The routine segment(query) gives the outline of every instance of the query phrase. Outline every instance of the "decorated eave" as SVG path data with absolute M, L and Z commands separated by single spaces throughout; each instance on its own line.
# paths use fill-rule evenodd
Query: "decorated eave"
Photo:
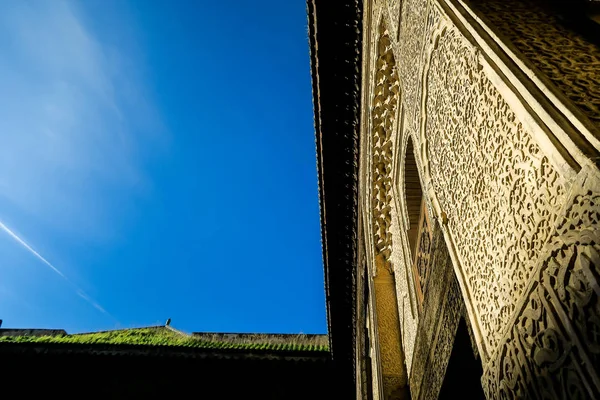
M 362 36 L 362 1 L 308 0 L 309 35 L 311 58 L 311 67 L 318 170 L 322 244 L 325 275 L 325 284 L 330 346 L 341 383 L 350 390 L 355 391 L 355 336 L 356 304 L 358 173 L 360 118 L 361 64 Z

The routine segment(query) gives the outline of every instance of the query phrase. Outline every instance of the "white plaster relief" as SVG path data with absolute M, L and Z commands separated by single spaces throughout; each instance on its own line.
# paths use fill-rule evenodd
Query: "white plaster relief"
M 466 301 L 470 299 L 475 310 L 477 323 L 487 353 L 494 350 L 506 327 L 504 323 L 511 315 L 531 275 L 534 263 L 541 249 L 551 234 L 558 210 L 564 200 L 566 183 L 483 70 L 476 48 L 472 47 L 455 26 L 443 17 L 437 7 L 431 7 L 429 18 L 432 34 L 428 43 L 431 60 L 425 71 L 422 118 L 422 154 L 428 161 L 428 174 L 441 211 L 447 216 L 449 233 L 455 244 L 460 267 L 466 279 Z

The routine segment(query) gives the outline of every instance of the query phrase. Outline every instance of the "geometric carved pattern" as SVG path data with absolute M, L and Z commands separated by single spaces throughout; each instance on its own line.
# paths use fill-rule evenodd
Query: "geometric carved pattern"
M 548 258 L 543 262 L 538 279 L 530 289 L 514 326 L 503 342 L 501 350 L 488 369 L 483 381 L 489 398 L 600 398 L 600 392 L 600 251 L 600 194 L 588 192 L 577 196 L 562 222 L 552 243 Z
M 378 55 L 376 69 L 374 95 L 372 106 L 372 143 L 373 189 L 372 205 L 374 241 L 376 258 L 381 260 L 378 262 L 391 272 L 390 256 L 392 249 L 392 236 L 390 231 L 391 219 L 392 189 L 392 165 L 393 143 L 391 138 L 398 104 L 399 90 L 397 73 L 389 34 L 382 25 L 380 29 L 381 35 L 378 44 Z
M 562 179 L 484 72 L 475 49 L 454 26 L 436 26 L 431 29 L 437 33 L 430 42 L 430 63 L 425 77 L 425 120 L 426 152 L 431 179 L 441 210 L 447 214 L 449 232 L 456 245 L 470 300 L 475 309 L 485 347 L 489 353 L 494 350 L 507 327 L 505 321 L 515 312 L 516 304 L 523 294 L 540 252 L 552 233 L 566 190 Z M 436 21 L 435 15 L 429 15 L 429 21 Z M 431 13 L 439 12 L 436 7 L 431 7 Z M 441 25 L 446 23 L 437 17 Z
M 554 14 L 545 10 L 548 2 L 525 0 L 487 0 L 470 2 L 470 6 L 488 21 L 490 26 L 508 40 L 539 70 L 550 79 L 555 86 L 562 92 L 595 124 L 600 124 L 600 74 L 599 70 L 600 60 L 600 48 L 564 26 Z M 569 2 L 565 2 L 565 8 L 572 7 Z

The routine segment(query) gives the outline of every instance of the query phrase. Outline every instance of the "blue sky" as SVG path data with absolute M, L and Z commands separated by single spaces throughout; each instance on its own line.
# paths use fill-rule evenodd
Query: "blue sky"
M 87 0 L 83 1 L 23 0 L 0 2 L 0 315 L 5 327 L 36 327 L 61 328 L 74 332 L 156 324 L 172 317 L 174 326 L 187 331 L 274 332 L 326 332 L 326 327 L 306 19 L 304 1 L 247 1 Z

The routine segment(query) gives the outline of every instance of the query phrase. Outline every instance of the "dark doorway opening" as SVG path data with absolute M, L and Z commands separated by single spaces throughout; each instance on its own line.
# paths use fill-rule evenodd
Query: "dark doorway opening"
M 422 207 L 422 199 L 423 195 L 413 145 L 412 138 L 409 137 L 406 150 L 404 174 L 405 186 L 405 197 L 407 209 L 409 226 L 408 235 L 412 258 L 414 258 L 416 253 L 418 231 L 420 218 Z
M 475 356 L 472 346 L 465 320 L 461 317 L 450 358 L 440 393 L 439 399 L 485 399 L 485 397 L 480 380 L 483 373 L 481 363 Z

